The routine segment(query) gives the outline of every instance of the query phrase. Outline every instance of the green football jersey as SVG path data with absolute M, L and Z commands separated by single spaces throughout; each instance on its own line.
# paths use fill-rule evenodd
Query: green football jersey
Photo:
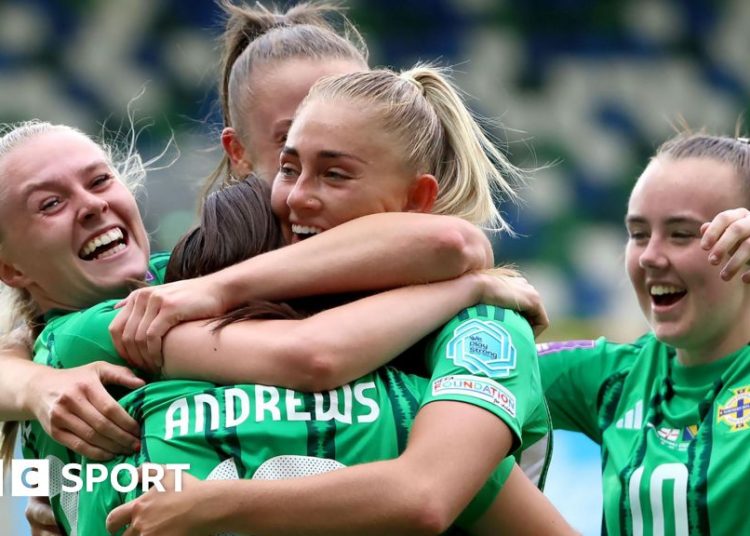
M 413 419 L 419 408 L 420 398 L 426 389 L 427 379 L 404 374 L 388 366 L 351 383 L 325 393 L 303 393 L 279 387 L 260 385 L 217 386 L 204 382 L 176 380 L 152 383 L 125 397 L 121 402 L 142 424 L 142 448 L 138 454 L 119 457 L 105 464 L 110 473 L 119 463 L 134 467 L 147 462 L 163 464 L 178 463 L 187 464 L 189 473 L 201 479 L 281 479 L 321 473 L 343 467 L 397 457 L 403 451 Z M 107 513 L 117 506 L 140 495 L 140 487 L 122 493 L 105 483 L 79 495 L 77 525 L 79 535 L 107 535 L 103 523 Z M 498 469 L 463 515 L 462 522 L 470 524 L 483 512 L 500 489 L 512 466 L 513 459 L 509 458 Z M 118 474 L 123 487 L 131 483 L 131 475 L 124 471 Z
M 422 405 L 437 400 L 455 400 L 477 405 L 493 413 L 505 422 L 514 436 L 512 452 L 519 456 L 522 450 L 543 443 L 548 452 L 550 426 L 548 412 L 541 387 L 540 375 L 533 334 L 527 321 L 518 312 L 487 305 L 478 305 L 465 309 L 441 329 L 428 349 L 427 364 L 433 375 Z M 545 469 L 541 476 L 540 487 L 543 487 Z
M 33 350 L 33 361 L 55 368 L 70 368 L 101 360 L 120 365 L 127 365 L 116 352 L 108 331 L 109 325 L 118 312 L 112 308 L 118 302 L 114 300 L 80 311 L 52 310 L 45 315 L 45 327 L 35 342 Z M 38 421 L 26 421 L 21 424 L 21 439 L 22 449 L 25 459 L 49 459 L 51 476 L 50 501 L 58 523 L 69 534 L 75 533 L 70 521 L 76 517 L 76 500 L 74 495 L 64 493 L 61 489 L 62 483 L 55 475 L 60 475 L 63 464 L 81 463 L 81 457 L 58 443 L 48 436 Z M 169 255 L 163 252 L 151 256 L 145 281 L 150 284 L 162 284 Z M 115 398 L 119 398 L 128 390 L 111 385 L 108 389 Z
M 459 400 L 484 407 L 504 420 L 517 436 L 516 445 L 527 445 L 542 428 L 537 422 L 539 404 L 516 399 L 530 395 L 542 401 L 535 352 L 529 326 L 515 314 L 483 306 L 467 310 L 440 331 L 428 357 L 434 373 L 431 381 L 386 368 L 328 393 L 304 394 L 281 388 L 251 385 L 219 387 L 209 383 L 177 380 L 150 384 L 126 396 L 121 402 L 142 424 L 142 451 L 136 456 L 119 458 L 107 465 L 111 469 L 119 463 L 137 465 L 145 461 L 190 464 L 190 472 L 201 478 L 281 478 L 398 456 L 405 446 L 412 420 L 420 405 L 435 400 Z M 121 494 L 108 485 L 97 485 L 91 493 L 53 498 L 53 509 L 69 534 L 105 534 L 103 520 L 109 510 L 138 493 Z M 88 316 L 96 317 L 85 326 L 79 313 L 66 315 L 85 334 L 89 360 L 117 358 L 107 332 L 112 303 L 88 310 Z M 499 467 L 458 521 L 462 525 L 469 525 L 486 509 L 501 487 L 513 464 L 510 458 Z M 31 456 L 53 458 L 53 467 L 76 460 L 76 456 L 59 446 L 61 456 L 45 454 L 54 442 L 32 424 L 25 435 Z M 47 344 L 63 367 L 79 356 L 75 345 L 60 346 L 54 337 L 47 337 Z M 101 345 L 90 345 L 91 330 L 99 332 Z M 62 318 L 54 325 L 59 333 L 64 322 Z
M 466 310 L 442 328 L 428 348 L 427 363 L 433 374 L 429 380 L 386 367 L 328 393 L 300 393 L 289 389 L 259 385 L 218 386 L 203 382 L 173 380 L 149 384 L 120 401 L 142 425 L 142 450 L 136 455 L 116 458 L 107 465 L 111 468 L 123 463 L 134 467 L 146 462 L 189 464 L 189 472 L 200 479 L 226 479 L 249 478 L 278 479 L 318 473 L 346 466 L 397 457 L 404 450 L 414 417 L 421 406 L 438 400 L 454 400 L 480 406 L 501 418 L 514 433 L 516 446 L 537 442 L 549 432 L 548 415 L 543 400 L 533 339 L 529 325 L 517 313 L 480 305 Z M 80 495 L 78 526 L 82 534 L 104 535 L 103 520 L 111 509 L 140 495 L 139 487 L 123 494 L 106 485 Z M 488 508 L 510 472 L 515 458 L 507 457 L 458 519 L 457 526 L 469 526 Z M 130 475 L 122 472 L 122 485 L 130 483 Z
M 604 533 L 622 535 L 674 535 L 744 534 L 750 525 L 745 514 L 750 482 L 741 467 L 750 439 L 750 351 L 747 347 L 714 362 L 689 368 L 678 363 L 674 349 L 658 341 L 653 334 L 647 334 L 631 344 L 615 344 L 606 339 L 539 345 L 540 369 L 554 427 L 582 432 L 602 446 L 604 512 Z

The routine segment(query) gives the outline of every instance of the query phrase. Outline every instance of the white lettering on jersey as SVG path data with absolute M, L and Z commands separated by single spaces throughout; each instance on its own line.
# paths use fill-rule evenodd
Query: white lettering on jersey
M 358 417 L 358 422 L 365 423 L 373 422 L 380 416 L 380 409 L 375 399 L 368 398 L 364 393 L 365 391 L 371 389 L 376 389 L 375 382 L 365 382 L 356 385 L 354 389 L 354 396 L 356 401 L 370 408 L 370 413 Z
M 285 421 L 333 421 L 351 424 L 355 419 L 357 423 L 372 423 L 379 417 L 380 413 L 375 382 L 369 381 L 343 387 L 323 393 L 313 393 L 314 403 L 313 411 L 304 411 L 304 401 L 301 394 L 293 390 L 270 386 L 256 385 L 252 394 L 240 388 L 229 388 L 224 391 L 224 412 L 222 412 L 218 398 L 212 394 L 202 393 L 177 399 L 170 404 L 165 416 L 165 439 L 187 435 L 189 431 L 191 419 L 193 419 L 195 433 L 201 433 L 207 430 L 216 430 L 222 427 L 234 427 L 246 422 L 253 414 L 256 422 L 262 422 L 267 420 L 278 421 L 282 420 L 282 404 L 285 411 Z M 370 390 L 376 391 L 368 396 Z M 192 398 L 192 407 L 188 402 Z M 191 415 L 191 407 L 195 414 Z
M 261 422 L 265 420 L 264 413 L 266 410 L 271 413 L 273 421 L 279 421 L 281 418 L 281 413 L 278 407 L 280 397 L 278 389 L 270 386 L 256 385 L 255 389 L 256 421 Z M 265 401 L 265 394 L 269 394 L 269 400 Z
M 290 421 L 311 421 L 311 413 L 303 411 L 298 411 L 297 407 L 304 404 L 303 400 L 297 397 L 297 392 L 290 390 L 286 390 L 286 397 L 285 397 L 287 417 Z
M 206 429 L 205 420 L 205 408 L 208 407 L 210 412 L 209 429 L 213 431 L 219 429 L 219 403 L 215 396 L 208 394 L 199 394 L 194 397 L 196 411 L 195 428 L 195 432 L 200 432 Z
M 225 392 L 225 397 L 226 427 L 232 427 L 244 422 L 249 416 L 250 412 L 250 401 L 248 395 L 244 390 L 237 388 L 228 388 Z M 236 405 L 239 405 L 240 412 L 239 415 L 235 415 Z
M 187 400 L 186 398 L 182 398 L 173 402 L 167 410 L 165 427 L 166 431 L 165 439 L 171 439 L 174 435 L 174 429 L 179 428 L 177 435 L 182 436 L 188 434 L 189 420 L 189 416 Z M 175 416 L 179 414 L 179 418 Z
M 349 424 L 351 423 L 352 403 L 352 391 L 350 385 L 345 385 L 341 388 L 344 395 L 344 407 L 342 412 L 341 410 L 338 398 L 338 392 L 334 390 L 328 391 L 328 408 L 324 409 L 325 396 L 321 393 L 314 393 L 315 405 L 315 420 L 322 421 L 327 421 L 334 420 Z

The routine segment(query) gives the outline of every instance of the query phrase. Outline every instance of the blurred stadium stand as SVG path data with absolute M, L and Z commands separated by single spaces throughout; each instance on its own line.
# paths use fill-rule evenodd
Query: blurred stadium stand
M 491 120 L 486 124 L 517 165 L 538 169 L 524 191 L 525 206 L 503 208 L 521 237 L 496 239 L 497 258 L 516 262 L 543 293 L 554 324 L 545 338 L 577 338 L 605 334 L 621 340 L 645 329 L 622 268 L 623 218 L 629 189 L 659 143 L 674 133 L 672 125 L 683 117 L 690 126 L 733 135 L 738 118 L 750 108 L 750 3 L 739 0 L 433 0 L 359 0 L 349 2 L 350 14 L 371 46 L 372 64 L 407 68 L 419 58 L 453 66 L 456 79 L 469 96 L 474 110 Z M 222 18 L 211 0 L 3 0 L 0 4 L 0 123 L 37 118 L 75 125 L 88 132 L 127 130 L 126 108 L 145 85 L 145 93 L 135 103 L 139 120 L 154 122 L 141 136 L 138 144 L 145 158 L 159 153 L 173 131 L 181 154 L 174 166 L 151 173 L 143 206 L 156 249 L 168 249 L 192 220 L 199 183 L 221 156 L 217 146 L 220 123 L 215 98 L 216 41 Z M 585 534 L 598 534 L 599 519 L 591 518 L 590 490 L 599 488 L 581 475 L 599 476 L 594 447 L 565 434 L 559 446 L 549 493 Z M 8 498 L 0 499 L 0 535 L 26 535 L 19 516 L 7 516 Z

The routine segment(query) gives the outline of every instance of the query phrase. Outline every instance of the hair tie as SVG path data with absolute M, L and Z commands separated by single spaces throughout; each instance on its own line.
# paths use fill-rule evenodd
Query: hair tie
M 418 89 L 422 96 L 425 96 L 426 94 L 424 86 L 415 78 L 413 76 L 401 74 L 399 77 L 408 82 Z

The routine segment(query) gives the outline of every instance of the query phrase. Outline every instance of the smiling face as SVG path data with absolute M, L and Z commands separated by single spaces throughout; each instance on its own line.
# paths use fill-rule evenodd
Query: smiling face
M 276 214 L 280 217 L 287 236 L 296 241 L 321 232 L 358 217 L 376 213 L 411 210 L 429 210 L 434 199 L 434 191 L 428 207 L 417 206 L 415 196 L 422 182 L 427 181 L 436 186 L 434 178 L 417 174 L 406 162 L 396 140 L 379 126 L 373 114 L 364 112 L 360 103 L 335 100 L 314 99 L 305 104 L 294 121 L 280 159 L 281 166 L 273 187 L 272 203 Z
M 142 280 L 146 271 L 149 254 L 148 238 L 133 195 L 116 176 L 101 148 L 82 134 L 65 129 L 55 129 L 24 141 L 0 160 L 0 276 L 10 286 L 27 289 L 43 312 L 52 308 L 76 309 L 92 305 L 106 298 L 121 296 L 128 279 Z
M 642 310 L 657 337 L 678 349 L 678 354 L 685 363 L 705 362 L 725 355 L 748 343 L 747 329 L 750 318 L 750 293 L 739 277 L 725 283 L 719 276 L 720 268 L 709 264 L 707 252 L 700 247 L 700 227 L 720 212 L 746 203 L 746 196 L 731 165 L 707 158 L 691 158 L 677 159 L 661 156 L 651 162 L 639 179 L 631 194 L 626 221 L 629 237 L 626 253 L 627 270 Z
M 243 108 L 248 111 L 239 119 L 242 135 L 237 137 L 239 148 L 234 156 L 236 172 L 243 177 L 251 171 L 271 184 L 279 168 L 279 154 L 285 142 L 295 111 L 316 81 L 324 76 L 344 74 L 363 70 L 365 66 L 351 59 L 323 59 L 297 58 L 258 65 L 254 68 L 248 100 Z

